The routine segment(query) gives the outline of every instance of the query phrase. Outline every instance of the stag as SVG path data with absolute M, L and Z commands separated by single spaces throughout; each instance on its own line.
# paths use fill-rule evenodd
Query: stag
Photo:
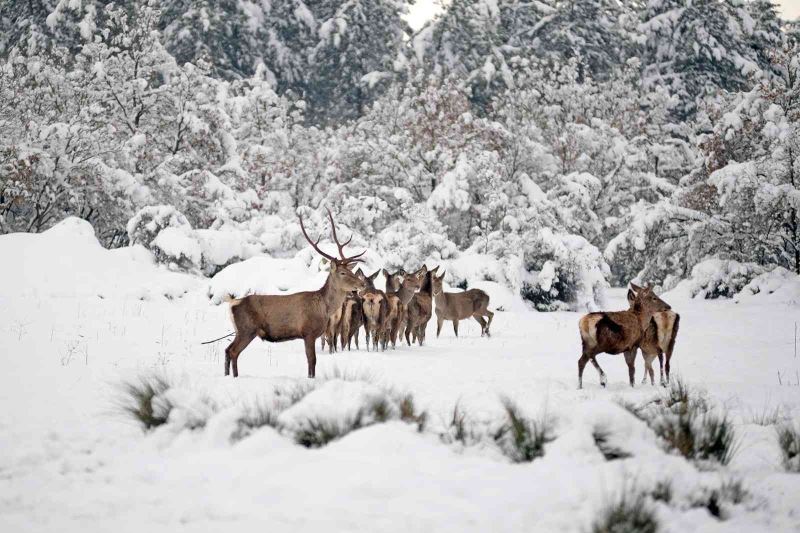
M 645 332 L 639 347 L 645 362 L 645 370 L 642 384 L 646 383 L 649 374 L 651 385 L 654 385 L 654 372 L 652 365 L 654 358 L 658 356 L 660 369 L 660 385 L 665 386 L 669 383 L 670 363 L 680 323 L 680 315 L 671 310 L 655 313 Z M 634 293 L 643 290 L 631 282 L 632 292 L 628 292 L 628 301 L 632 309 L 635 300 Z M 666 380 L 665 375 L 664 355 L 666 355 Z
M 341 309 L 348 292 L 364 288 L 365 284 L 350 269 L 366 251 L 349 257 L 345 256 L 344 249 L 352 240 L 352 236 L 344 243 L 339 242 L 332 213 L 328 210 L 333 239 L 339 251 L 339 259 L 322 251 L 318 245 L 321 237 L 314 241 L 308 236 L 302 217 L 298 217 L 303 235 L 315 251 L 330 262 L 330 270 L 325 283 L 320 289 L 285 295 L 252 295 L 237 299 L 228 299 L 235 331 L 235 338 L 225 351 L 225 376 L 229 375 L 232 363 L 234 377 L 238 377 L 238 356 L 257 337 L 270 342 L 281 342 L 296 339 L 304 339 L 309 378 L 315 378 L 316 355 L 315 342 L 324 332 L 329 319 L 337 310 Z
M 634 387 L 634 362 L 636 351 L 639 347 L 652 319 L 654 314 L 671 310 L 670 306 L 657 297 L 650 286 L 635 292 L 629 290 L 628 297 L 631 302 L 630 310 L 617 312 L 596 312 L 585 315 L 579 320 L 579 327 L 582 343 L 582 354 L 578 362 L 579 388 L 582 388 L 582 376 L 585 365 L 590 360 L 599 373 L 601 386 L 605 387 L 607 382 L 605 374 L 595 359 L 597 354 L 604 353 L 615 354 L 624 353 L 629 372 L 630 385 Z
M 443 291 L 443 280 L 445 275 L 444 271 L 441 276 L 433 276 L 432 281 L 433 294 L 437 319 L 437 338 L 440 334 L 444 320 L 449 320 L 453 322 L 454 333 L 458 338 L 458 331 L 459 321 L 472 317 L 481 325 L 481 336 L 490 336 L 489 329 L 493 319 L 494 313 L 488 310 L 490 298 L 485 292 L 479 289 L 472 289 L 459 293 L 447 293 Z
M 409 347 L 412 342 L 411 338 L 421 346 L 424 344 L 426 327 L 432 315 L 433 295 L 433 279 L 439 267 L 438 266 L 433 269 L 428 271 L 426 275 L 422 286 L 419 292 L 414 295 L 407 308 L 407 320 L 406 324 L 405 337 Z

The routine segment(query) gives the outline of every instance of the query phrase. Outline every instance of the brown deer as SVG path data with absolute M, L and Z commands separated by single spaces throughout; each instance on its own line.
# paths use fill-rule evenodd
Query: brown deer
M 308 368 L 308 378 L 315 378 L 316 355 L 315 340 L 323 334 L 330 315 L 341 309 L 348 292 L 364 288 L 366 284 L 349 269 L 365 252 L 348 257 L 344 255 L 344 247 L 352 240 L 352 236 L 343 245 L 338 239 L 332 213 L 328 210 L 333 239 L 338 248 L 340 258 L 326 254 L 318 246 L 320 238 L 314 241 L 308 236 L 301 216 L 299 220 L 302 232 L 309 244 L 321 255 L 330 261 L 330 269 L 326 282 L 320 289 L 285 295 L 252 295 L 237 299 L 228 299 L 235 331 L 235 338 L 225 351 L 225 376 L 229 375 L 231 363 L 233 367 L 233 378 L 238 377 L 238 357 L 256 336 L 273 343 L 297 339 L 304 339 Z
M 384 338 L 384 344 L 391 340 L 393 350 L 396 346 L 396 341 L 398 337 L 402 338 L 406 324 L 406 318 L 407 314 L 406 307 L 413 297 L 420 289 L 424 280 L 424 277 L 427 272 L 427 268 L 424 264 L 421 268 L 412 274 L 404 274 L 398 290 L 394 293 L 387 290 L 386 295 L 388 307 L 388 313 L 384 329 L 384 334 L 388 336 Z M 397 272 L 391 277 L 396 279 Z M 387 278 L 387 287 L 389 283 L 389 278 Z
M 397 270 L 394 274 L 390 274 L 386 269 L 382 269 L 382 272 L 385 278 L 386 282 L 386 294 L 399 291 L 402 282 L 407 273 L 401 268 Z
M 670 363 L 680 323 L 680 315 L 671 310 L 654 314 L 641 342 L 640 347 L 645 364 L 645 370 L 642 383 L 646 383 L 649 374 L 651 385 L 654 385 L 654 371 L 652 367 L 652 362 L 657 355 L 659 360 L 660 372 L 660 385 L 665 386 L 669 383 Z M 634 293 L 628 292 L 628 301 L 632 308 L 635 299 L 633 294 L 642 288 L 631 284 Z M 664 355 L 666 355 L 666 380 L 665 376 Z
M 634 387 L 634 361 L 636 353 L 654 314 L 670 310 L 670 306 L 658 298 L 653 292 L 651 286 L 634 293 L 629 289 L 629 297 L 632 303 L 630 310 L 617 312 L 596 312 L 585 315 L 579 320 L 579 327 L 582 343 L 582 354 L 578 362 L 579 388 L 582 388 L 582 376 L 585 365 L 590 360 L 599 373 L 601 386 L 605 387 L 607 382 L 605 374 L 596 360 L 596 355 L 603 353 L 616 354 L 625 353 L 625 360 L 629 370 L 630 385 Z
M 437 337 L 439 337 L 444 320 L 449 320 L 453 321 L 454 334 L 458 337 L 458 321 L 472 317 L 481 325 L 481 336 L 490 336 L 489 329 L 493 319 L 494 313 L 488 310 L 490 298 L 485 292 L 479 289 L 472 289 L 459 293 L 444 293 L 443 288 L 443 281 L 445 274 L 444 271 L 441 276 L 433 276 L 432 281 L 433 294 L 437 319 Z M 488 321 L 483 318 L 488 316 Z
M 380 343 L 385 350 L 384 334 L 388 311 L 388 303 L 384 292 L 374 288 L 367 287 L 359 292 L 363 302 L 362 305 L 367 347 L 369 349 L 370 340 L 372 340 L 374 350 L 377 351 Z
M 407 321 L 405 333 L 405 337 L 409 347 L 412 342 L 411 337 L 413 337 L 413 342 L 417 342 L 421 347 L 424 343 L 426 327 L 432 315 L 433 297 L 433 279 L 439 267 L 438 266 L 433 269 L 428 271 L 426 275 L 420 291 L 413 296 L 407 307 Z
M 346 344 L 350 351 L 353 338 L 355 337 L 356 348 L 359 349 L 359 330 L 364 322 L 363 308 L 362 307 L 363 302 L 361 297 L 356 293 L 349 293 L 346 298 L 342 310 L 342 316 L 339 330 L 341 349 L 344 350 Z

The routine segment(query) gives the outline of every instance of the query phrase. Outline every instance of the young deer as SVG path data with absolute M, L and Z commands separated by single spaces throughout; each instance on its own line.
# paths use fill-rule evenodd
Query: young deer
M 424 280 L 424 277 L 427 272 L 427 268 L 424 264 L 419 270 L 412 274 L 404 274 L 403 278 L 398 290 L 394 292 L 387 291 L 386 295 L 388 307 L 388 313 L 384 332 L 388 336 L 384 338 L 384 344 L 390 340 L 394 350 L 398 336 L 402 339 L 406 323 L 407 312 L 406 308 L 412 298 L 420 289 Z M 389 278 L 387 278 L 387 287 L 389 284 Z M 396 272 L 393 277 L 397 276 Z
M 368 287 L 360 291 L 360 295 L 363 301 L 362 305 L 367 348 L 369 350 L 370 339 L 372 340 L 374 351 L 377 351 L 380 343 L 385 350 L 385 343 L 383 338 L 383 334 L 388 313 L 388 305 L 385 293 L 373 287 Z
M 659 360 L 660 370 L 660 385 L 665 386 L 669 383 L 670 363 L 680 323 L 680 315 L 671 310 L 654 314 L 650 323 L 639 346 L 645 363 L 645 370 L 642 383 L 646 383 L 649 374 L 651 385 L 654 385 L 654 371 L 652 367 L 653 360 L 657 356 Z M 632 308 L 635 298 L 635 292 L 641 291 L 641 287 L 631 284 L 633 291 L 628 293 L 628 301 Z M 666 353 L 666 380 L 665 377 L 664 356 Z
M 490 298 L 485 292 L 479 289 L 472 289 L 459 293 L 443 293 L 443 280 L 445 275 L 444 271 L 441 276 L 434 276 L 432 280 L 433 294 L 437 319 L 437 338 L 440 334 L 444 320 L 449 320 L 453 321 L 454 332 L 457 338 L 459 321 L 473 317 L 481 326 L 481 336 L 490 336 L 489 329 L 493 319 L 494 313 L 488 310 Z M 488 316 L 488 321 L 483 318 Z
M 670 306 L 658 298 L 653 292 L 650 286 L 635 293 L 629 290 L 629 297 L 632 301 L 630 310 L 617 312 L 597 312 L 584 315 L 578 323 L 582 342 L 582 354 L 578 362 L 579 388 L 582 388 L 582 376 L 585 365 L 590 360 L 599 373 L 601 386 L 605 387 L 607 382 L 605 374 L 596 360 L 596 355 L 602 353 L 617 354 L 625 352 L 625 360 L 628 366 L 630 385 L 634 387 L 634 361 L 636 353 L 654 314 L 670 310 Z
M 439 267 L 438 266 L 433 269 L 428 271 L 426 275 L 422 286 L 419 292 L 414 295 L 407 307 L 407 320 L 405 333 L 405 337 L 409 347 L 412 342 L 411 338 L 421 346 L 424 344 L 426 326 L 432 316 L 433 294 L 433 279 Z
M 325 284 L 319 290 L 283 295 L 252 295 L 237 299 L 228 299 L 235 331 L 235 338 L 225 351 L 225 376 L 229 375 L 232 362 L 234 378 L 238 376 L 238 357 L 256 336 L 271 342 L 281 342 L 296 339 L 304 339 L 308 368 L 308 378 L 314 378 L 316 361 L 315 340 L 323 334 L 329 317 L 342 307 L 347 293 L 365 287 L 365 283 L 348 269 L 366 252 L 348 257 L 344 255 L 343 249 L 353 238 L 342 244 L 338 239 L 332 214 L 328 211 L 334 241 L 338 248 L 340 257 L 336 258 L 323 252 L 318 246 L 320 238 L 314 241 L 308 236 L 301 217 L 299 219 L 302 232 L 306 239 L 317 252 L 330 261 L 330 270 Z

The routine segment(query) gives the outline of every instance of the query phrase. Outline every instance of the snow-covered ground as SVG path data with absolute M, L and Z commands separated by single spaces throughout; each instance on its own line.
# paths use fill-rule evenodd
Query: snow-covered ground
M 673 503 L 654 503 L 662 531 L 791 531 L 800 528 L 800 475 L 784 472 L 773 426 L 754 423 L 764 413 L 778 413 L 780 420 L 800 420 L 800 364 L 795 337 L 800 308 L 762 296 L 736 302 L 664 298 L 682 315 L 672 372 L 707 393 L 710 403 L 733 419 L 740 444 L 729 466 L 703 468 L 664 450 L 649 427 L 619 406 L 617 399 L 642 405 L 663 391 L 640 383 L 643 362 L 637 361 L 637 387 L 630 389 L 622 356 L 601 355 L 598 360 L 609 376 L 609 388 L 601 389 L 595 369 L 587 365 L 584 390 L 576 390 L 576 366 L 580 348 L 576 313 L 497 312 L 490 338 L 481 338 L 477 322 L 462 323 L 458 339 L 447 322 L 441 338 L 435 338 L 435 320 L 429 324 L 427 345 L 372 353 L 363 350 L 318 356 L 316 390 L 280 416 L 287 425 L 302 415 L 347 416 L 359 399 L 388 388 L 413 395 L 417 406 L 428 411 L 430 429 L 418 434 L 416 426 L 395 421 L 359 429 L 319 449 L 306 449 L 268 426 L 232 443 L 237 409 L 273 399 L 274 392 L 308 384 L 302 341 L 274 344 L 255 342 L 241 355 L 238 380 L 222 377 L 225 341 L 203 346 L 199 343 L 230 332 L 228 309 L 209 302 L 209 281 L 157 269 L 144 250 L 105 251 L 76 222 L 40 235 L 0 236 L 0 354 L 0 531 L 207 531 L 231 528 L 243 531 L 586 531 L 601 508 L 631 486 L 647 488 L 672 480 Z M 501 415 L 500 396 L 512 398 L 529 416 L 553 419 L 555 439 L 545 446 L 545 455 L 531 463 L 514 464 L 489 444 L 444 444 L 436 432 L 447 426 L 456 403 L 476 427 L 489 426 Z M 119 411 L 119 383 L 155 370 L 176 383 L 176 403 L 224 406 L 206 414 L 205 427 L 192 431 L 173 421 L 147 434 Z M 723 521 L 690 502 L 723 482 L 740 480 L 749 494 L 743 503 L 726 506 Z M 591 432 L 600 425 L 610 431 L 610 440 L 631 454 L 630 458 L 607 462 L 596 446 Z M 626 308 L 623 290 L 611 290 L 609 308 Z M 280 280 L 264 280 L 283 290 Z M 297 274 L 282 263 L 288 277 Z

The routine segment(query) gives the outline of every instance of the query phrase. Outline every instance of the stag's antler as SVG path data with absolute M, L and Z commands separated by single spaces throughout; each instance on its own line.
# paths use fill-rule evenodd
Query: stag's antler
M 304 226 L 302 217 L 298 215 L 299 220 L 302 232 L 304 236 L 311 246 L 321 255 L 330 261 L 334 262 L 334 261 L 338 262 L 337 259 L 321 250 L 318 246 L 321 236 L 315 241 L 310 238 Z
M 326 208 L 331 225 L 333 239 L 338 249 L 342 264 L 346 264 L 363 261 L 359 258 L 365 254 L 366 250 L 360 253 L 350 257 L 344 256 L 344 247 L 348 245 L 352 240 L 353 236 L 352 233 L 350 237 L 345 243 L 340 243 L 336 232 L 335 223 L 330 209 Z
M 329 209 L 326 207 L 331 224 L 333 239 L 339 251 L 340 260 L 322 251 L 318 246 L 321 237 L 314 242 L 309 236 L 304 226 L 302 217 L 298 215 L 301 228 L 305 238 L 318 253 L 330 261 L 342 265 L 348 265 L 352 263 L 364 261 L 360 257 L 366 253 L 366 250 L 356 255 L 350 257 L 344 256 L 344 247 L 352 241 L 353 235 L 343 244 L 339 242 L 333 217 Z

